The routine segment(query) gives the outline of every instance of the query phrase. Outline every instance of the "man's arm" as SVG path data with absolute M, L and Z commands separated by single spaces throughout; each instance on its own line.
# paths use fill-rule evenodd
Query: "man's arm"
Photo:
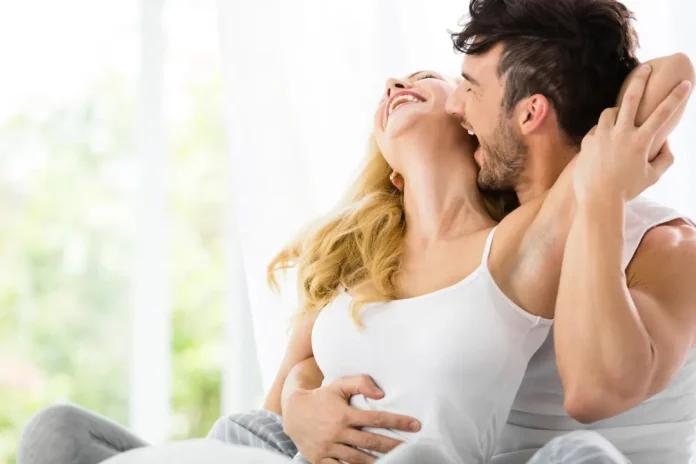
M 627 275 L 623 261 L 626 203 L 658 180 L 671 164 L 673 159 L 668 147 L 663 147 L 658 157 L 651 158 L 650 149 L 656 137 L 683 106 L 689 94 L 691 83 L 686 81 L 676 86 L 644 123 L 636 126 L 636 115 L 645 84 L 645 79 L 636 79 L 630 84 L 621 108 L 603 111 L 596 130 L 585 138 L 573 172 L 573 188 L 577 205 L 565 248 L 556 308 L 554 335 L 557 363 L 565 394 L 565 406 L 568 413 L 581 422 L 591 422 L 616 415 L 638 404 L 665 387 L 679 369 L 693 344 L 693 336 L 696 332 L 696 291 L 689 276 L 695 270 L 696 248 L 692 227 L 679 222 L 650 231 L 643 240 Z
M 353 408 L 349 403 L 352 395 L 361 395 L 373 399 L 382 399 L 384 395 L 371 378 L 365 375 L 341 378 L 321 387 L 323 376 L 313 357 L 294 366 L 289 373 L 283 389 L 283 401 L 282 408 L 285 433 L 292 439 L 303 456 L 311 462 L 334 462 L 334 460 L 355 464 L 369 464 L 375 461 L 374 456 L 363 451 L 368 450 L 386 453 L 398 446 L 402 442 L 383 435 L 360 430 L 364 427 L 394 429 L 415 432 L 420 427 L 417 421 L 412 418 L 380 411 L 364 411 Z
M 420 426 L 416 419 L 382 411 L 361 411 L 350 406 L 350 397 L 359 394 L 372 399 L 381 399 L 385 395 L 367 375 L 341 378 L 322 387 L 323 375 L 314 359 L 311 343 L 311 335 L 317 315 L 298 316 L 281 366 L 264 404 L 265 409 L 275 412 L 283 417 L 284 429 L 306 459 L 312 462 L 338 460 L 352 464 L 368 464 L 374 462 L 375 458 L 357 448 L 385 453 L 400 445 L 400 441 L 381 435 L 360 430 L 363 426 L 416 432 Z
M 682 221 L 657 227 L 646 235 L 627 272 L 623 268 L 624 226 L 625 202 L 604 193 L 580 203 L 568 239 L 557 303 L 558 309 L 554 330 L 558 366 L 565 390 L 565 408 L 570 415 L 582 422 L 592 422 L 613 416 L 633 407 L 663 389 L 681 367 L 688 352 L 693 348 L 696 331 L 696 286 L 693 281 L 696 270 L 696 230 Z
M 514 270 L 509 273 L 510 287 L 504 289 L 513 300 L 525 308 L 535 308 L 535 313 L 549 318 L 553 316 L 560 276 L 561 264 L 568 234 L 576 211 L 576 201 L 573 189 L 573 173 L 577 156 L 564 170 L 549 192 L 543 197 L 536 199 L 510 214 L 500 225 L 500 230 L 507 229 L 510 236 L 518 235 L 523 230 L 520 243 L 509 251 L 516 254 Z M 686 55 L 679 53 L 647 61 L 652 69 L 647 85 L 638 104 L 635 123 L 642 126 L 678 83 L 684 80 L 694 81 L 694 67 Z M 681 106 L 657 132 L 650 148 L 650 159 L 654 158 L 682 116 L 685 106 Z M 637 75 L 636 69 L 627 78 L 618 98 L 618 106 L 623 105 L 628 84 L 645 78 Z M 628 99 L 636 99 L 629 92 Z

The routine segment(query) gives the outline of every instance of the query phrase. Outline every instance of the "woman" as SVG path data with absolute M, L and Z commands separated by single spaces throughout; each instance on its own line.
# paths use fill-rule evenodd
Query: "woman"
M 421 72 L 406 80 L 390 79 L 375 116 L 372 153 L 352 192 L 339 210 L 305 233 L 271 264 L 271 272 L 297 262 L 300 290 L 304 296 L 303 314 L 315 317 L 310 347 L 326 382 L 357 373 L 370 375 L 388 396 L 375 401 L 356 394 L 351 401 L 356 408 L 395 411 L 420 419 L 422 426 L 419 432 L 380 431 L 398 440 L 429 439 L 444 444 L 463 462 L 484 462 L 490 456 L 499 425 L 505 421 L 528 361 L 549 333 L 553 308 L 530 308 L 528 313 L 509 301 L 498 285 L 505 273 L 498 272 L 509 241 L 505 218 L 497 235 L 495 218 L 503 217 L 503 211 L 487 204 L 476 183 L 478 170 L 473 155 L 477 143 L 444 108 L 454 84 L 434 72 Z M 412 334 L 409 347 L 398 341 L 406 333 Z M 447 353 L 447 360 L 433 362 Z
M 487 462 L 527 364 L 548 333 L 553 315 L 552 295 L 559 281 L 535 282 L 538 256 L 526 249 L 547 218 L 563 219 L 572 203 L 572 169 L 568 169 L 547 196 L 527 204 L 506 216 L 504 198 L 485 198 L 476 186 L 477 168 L 473 154 L 477 143 L 444 108 L 455 83 L 435 73 L 420 72 L 404 80 L 390 79 L 375 115 L 372 152 L 360 177 L 336 211 L 307 230 L 271 263 L 269 273 L 294 265 L 298 266 L 302 307 L 285 361 L 269 394 L 265 409 L 281 413 L 281 392 L 291 366 L 314 356 L 326 383 L 344 375 L 369 374 L 387 395 L 376 401 L 357 394 L 350 400 L 355 408 L 393 411 L 419 418 L 420 430 L 414 433 L 380 429 L 374 431 L 406 442 L 421 440 L 432 443 L 457 462 Z M 20 446 L 19 464 L 75 462 L 94 463 L 145 443 L 117 426 L 87 412 L 66 407 L 44 411 L 30 423 Z M 650 82 L 637 121 L 643 122 L 659 102 L 650 95 L 665 95 L 663 89 L 675 86 L 677 75 Z M 335 457 L 348 462 L 362 462 L 363 451 L 349 446 L 338 446 Z M 533 284 L 540 294 L 538 305 L 518 301 L 519 289 Z M 563 235 L 557 246 L 550 249 L 544 261 L 554 263 L 560 273 Z M 42 444 L 61 442 L 61 446 L 43 451 Z M 61 432 L 67 440 L 44 436 Z M 409 344 L 402 343 L 404 334 L 409 334 Z

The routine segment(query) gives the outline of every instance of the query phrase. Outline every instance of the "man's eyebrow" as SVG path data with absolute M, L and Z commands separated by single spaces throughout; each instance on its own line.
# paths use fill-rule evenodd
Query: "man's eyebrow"
M 480 86 L 480 83 L 474 78 L 468 74 L 464 72 L 461 73 L 462 78 L 463 78 L 469 82 L 477 86 Z

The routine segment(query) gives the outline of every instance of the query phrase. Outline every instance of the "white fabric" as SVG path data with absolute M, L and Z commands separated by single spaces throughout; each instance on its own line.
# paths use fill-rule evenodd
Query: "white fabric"
M 692 452 L 696 422 L 696 351 L 692 351 L 680 372 L 665 390 L 636 407 L 618 416 L 589 425 L 584 425 L 574 420 L 565 413 L 563 402 L 563 391 L 556 364 L 552 332 L 542 346 L 531 359 L 497 449 L 498 456 L 492 462 L 496 464 L 510 464 L 524 462 L 538 449 L 555 437 L 570 431 L 584 429 L 597 431 L 611 442 L 630 459 L 633 464 L 650 464 L 659 463 L 682 464 L 689 462 Z M 624 266 L 628 265 L 646 232 L 657 225 L 682 217 L 679 212 L 644 198 L 638 198 L 629 204 L 625 225 Z
M 153 446 L 138 448 L 117 455 L 106 460 L 101 464 L 197 464 L 201 463 L 210 464 L 286 464 L 292 461 L 287 457 L 271 451 L 238 445 L 227 444 L 215 440 L 197 439 L 169 443 Z
M 314 355 L 327 384 L 342 376 L 365 374 L 371 376 L 387 395 L 381 400 L 367 399 L 360 395 L 352 397 L 351 405 L 362 410 L 382 410 L 410 416 L 421 420 L 422 430 L 416 433 L 373 430 L 408 442 L 423 441 L 440 444 L 461 462 L 472 463 L 488 462 L 530 358 L 548 335 L 551 321 L 529 314 L 510 301 L 496 285 L 488 269 L 487 259 L 495 229 L 488 236 L 480 266 L 470 275 L 455 285 L 421 296 L 384 303 L 366 305 L 360 313 L 365 327 L 362 331 L 357 328 L 350 316 L 351 297 L 344 292 L 322 311 L 315 322 L 312 339 Z

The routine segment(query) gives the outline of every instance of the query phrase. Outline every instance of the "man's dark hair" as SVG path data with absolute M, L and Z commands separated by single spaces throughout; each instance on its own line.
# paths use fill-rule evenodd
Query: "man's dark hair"
M 536 94 L 544 94 L 555 110 L 561 127 L 573 143 L 578 145 L 589 130 L 596 124 L 601 113 L 605 108 L 614 106 L 623 81 L 638 62 L 635 53 L 638 44 L 637 35 L 631 23 L 634 18 L 632 12 L 617 0 L 471 0 L 469 8 L 469 20 L 462 31 L 452 34 L 455 49 L 466 54 L 475 55 L 484 54 L 497 44 L 502 42 L 503 50 L 498 72 L 506 87 L 503 104 L 508 113 L 523 98 Z

